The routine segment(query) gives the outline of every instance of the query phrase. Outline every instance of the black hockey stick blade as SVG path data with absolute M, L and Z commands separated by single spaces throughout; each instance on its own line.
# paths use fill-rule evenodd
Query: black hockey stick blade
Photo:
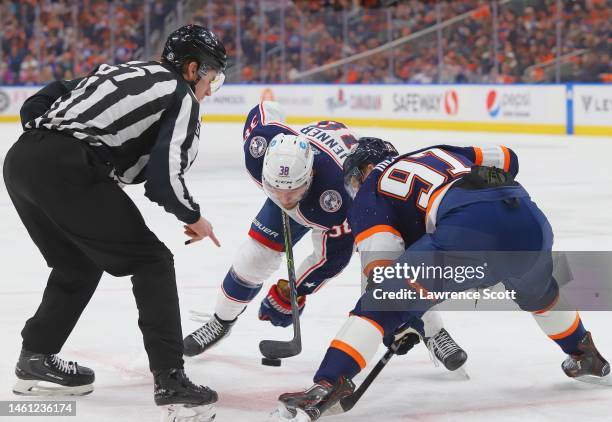
M 289 224 L 289 216 L 283 211 L 282 217 L 286 257 L 288 270 L 288 279 L 290 290 L 290 295 L 292 322 L 294 335 L 292 339 L 288 341 L 266 340 L 262 340 L 259 344 L 260 351 L 264 357 L 272 359 L 279 358 L 286 358 L 294 356 L 300 353 L 302 349 L 301 338 L 301 333 L 299 317 L 299 310 L 296 281 L 293 256 L 291 232 Z
M 259 345 L 260 351 L 264 357 L 273 359 L 276 358 L 286 358 L 298 355 L 301 351 L 302 347 L 300 338 L 295 336 L 291 341 L 262 340 Z

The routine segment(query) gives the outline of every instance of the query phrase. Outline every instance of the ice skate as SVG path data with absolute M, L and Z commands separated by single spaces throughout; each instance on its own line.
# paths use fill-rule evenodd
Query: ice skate
M 215 417 L 215 412 L 213 404 L 218 400 L 218 396 L 216 392 L 210 388 L 194 384 L 187 377 L 183 369 L 168 369 L 170 370 L 154 371 L 154 399 L 156 404 L 162 407 L 161 422 L 207 422 L 212 421 Z
M 441 362 L 449 371 L 454 371 L 463 366 L 467 359 L 467 353 L 455 342 L 447 331 L 443 327 L 439 332 L 426 340 L 426 344 L 432 355 L 432 359 L 437 366 L 437 361 Z
M 189 335 L 184 340 L 184 354 L 187 356 L 195 356 L 204 352 L 219 343 L 224 338 L 229 335 L 232 327 L 236 320 L 230 321 L 225 321 L 218 318 L 216 314 L 208 318 L 210 319 L 201 327 Z
M 579 355 L 569 355 L 561 365 L 563 370 L 568 377 L 573 378 L 579 381 L 596 384 L 611 386 L 612 382 L 610 374 L 610 365 L 597 350 L 592 339 L 591 333 L 588 331 L 578 345 L 578 349 L 583 353 Z
M 15 371 L 18 380 L 13 389 L 14 393 L 20 395 L 42 396 L 61 395 L 85 395 L 91 393 L 94 389 L 93 384 L 95 377 L 93 369 L 79 365 L 75 362 L 63 360 L 56 355 L 30 352 L 22 349 Z
M 321 381 L 304 391 L 300 392 L 282 394 L 279 398 L 279 404 L 277 408 L 270 416 L 270 421 L 312 422 L 324 415 L 332 415 L 342 413 L 343 411 L 339 403 L 341 399 L 350 395 L 354 392 L 355 386 L 352 381 L 347 378 L 342 377 L 333 385 L 326 381 Z

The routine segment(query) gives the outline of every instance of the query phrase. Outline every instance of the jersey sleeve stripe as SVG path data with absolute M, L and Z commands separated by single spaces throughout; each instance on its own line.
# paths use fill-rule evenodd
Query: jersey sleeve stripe
M 378 259 L 380 260 L 375 260 L 366 265 L 364 269 L 363 270 L 363 274 L 367 277 L 368 277 L 372 270 L 376 267 L 386 267 L 392 264 L 394 260 Z
M 297 215 L 301 218 L 309 225 L 314 228 L 318 228 L 324 231 L 329 229 L 329 228 L 311 221 L 305 217 L 298 206 L 296 210 Z
M 179 113 L 176 120 L 169 146 L 169 151 L 168 177 L 176 198 L 185 208 L 191 211 L 199 211 L 199 207 L 193 200 L 187 189 L 183 177 L 189 161 L 186 153 L 194 141 L 195 133 L 195 128 L 197 121 L 193 118 L 199 114 L 199 108 L 194 105 L 191 96 L 185 95 L 181 103 Z
M 444 195 L 449 189 L 458 179 L 437 190 L 431 197 L 427 206 L 425 216 L 425 224 L 427 233 L 432 233 L 435 229 L 437 221 L 437 214 L 438 208 L 441 202 Z
M 475 156 L 475 165 L 479 165 L 478 166 L 482 165 L 483 161 L 483 153 L 481 149 L 477 147 L 473 147 Z
M 504 159 L 503 170 L 507 172 L 509 171 L 511 158 L 510 157 L 510 153 L 507 147 L 506 147 L 502 145 L 501 148 L 503 152 L 504 155 Z
M 273 241 L 267 238 L 260 233 L 254 230 L 250 229 L 248 233 L 249 236 L 259 243 L 273 250 L 280 252 L 284 252 L 284 245 Z
M 327 260 L 326 252 L 326 248 L 327 234 L 324 234 L 322 237 L 321 255 L 321 259 L 316 263 L 304 271 L 304 273 L 299 277 L 296 282 L 296 286 L 300 286 L 311 273 L 317 269 L 324 265 Z M 322 283 L 323 285 L 325 281 Z M 319 285 L 317 288 L 318 289 Z
M 501 146 L 490 146 L 482 149 L 483 158 L 481 165 L 494 167 L 502 169 L 505 167 L 506 153 Z M 509 152 L 508 155 L 509 158 Z
M 377 233 L 384 232 L 388 232 L 396 235 L 401 238 L 401 234 L 398 230 L 393 227 L 389 225 L 376 225 L 366 230 L 361 232 L 355 236 L 355 243 L 357 244 Z

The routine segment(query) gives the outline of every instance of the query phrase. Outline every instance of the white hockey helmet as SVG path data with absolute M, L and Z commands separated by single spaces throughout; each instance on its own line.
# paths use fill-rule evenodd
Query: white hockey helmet
M 278 134 L 271 141 L 265 153 L 262 174 L 262 182 L 264 190 L 271 199 L 283 208 L 288 209 L 293 209 L 306 194 L 311 184 L 313 172 L 314 153 L 308 140 L 301 135 Z

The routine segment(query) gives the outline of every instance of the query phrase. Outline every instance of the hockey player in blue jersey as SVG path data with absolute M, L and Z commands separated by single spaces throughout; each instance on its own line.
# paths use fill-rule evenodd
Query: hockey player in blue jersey
M 513 180 L 518 172 L 518 159 L 513 151 L 503 146 L 483 148 L 439 145 L 399 156 L 390 144 L 375 138 L 362 138 L 344 164 L 346 187 L 355 197 L 348 217 L 362 261 L 362 266 L 370 276 L 370 285 L 331 344 L 314 378 L 314 386 L 302 392 L 284 394 L 279 397 L 280 405 L 277 414 L 279 420 L 315 420 L 325 413 L 331 414 L 339 410 L 338 401 L 354 392 L 352 380 L 373 356 L 381 342 L 388 346 L 404 338 L 401 352 L 405 353 L 417 342 L 422 329 L 420 318 L 436 301 L 430 300 L 428 294 L 491 286 L 501 280 L 507 289 L 515 292 L 514 300 L 522 310 L 531 312 L 541 328 L 568 356 L 561 366 L 566 375 L 586 382 L 609 383 L 610 366 L 597 350 L 577 311 L 569 310 L 552 275 L 551 251 L 553 234 L 547 219 L 532 201 L 523 187 Z M 398 264 L 433 264 L 447 261 L 435 261 L 446 253 L 453 259 L 462 256 L 470 258 L 484 251 L 509 252 L 490 266 L 490 276 L 460 283 L 426 278 L 393 280 L 389 275 L 378 285 L 372 276 L 375 268 L 393 268 Z M 418 293 L 402 301 L 402 306 L 373 307 L 376 286 L 395 288 L 397 281 Z M 517 252 L 520 259 L 511 259 Z
M 200 354 L 228 335 L 232 326 L 251 300 L 258 294 L 264 283 L 280 266 L 284 249 L 281 213 L 281 207 L 290 217 L 290 227 L 295 244 L 310 230 L 313 244 L 313 253 L 304 260 L 296 271 L 300 312 L 304 309 L 307 295 L 315 292 L 344 269 L 349 262 L 353 251 L 353 242 L 345 216 L 352 199 L 343 188 L 342 164 L 355 138 L 343 124 L 336 122 L 318 122 L 305 127 L 302 134 L 284 124 L 284 116 L 277 102 L 265 101 L 252 109 L 246 120 L 243 133 L 245 166 L 249 175 L 268 197 L 253 221 L 246 240 L 238 249 L 231 267 L 222 283 L 213 317 L 200 328 L 185 338 L 185 355 L 190 356 Z M 260 305 L 259 318 L 275 325 L 285 327 L 291 325 L 291 308 L 287 280 L 280 280 L 270 288 Z
M 285 211 L 290 217 L 290 227 L 294 244 L 311 230 L 314 251 L 298 268 L 296 275 L 298 303 L 302 313 L 308 295 L 316 292 L 330 279 L 338 275 L 347 265 L 353 252 L 353 238 L 346 218 L 352 199 L 345 190 L 342 167 L 352 145 L 357 142 L 355 137 L 343 123 L 332 121 L 315 122 L 296 131 L 284 124 L 284 117 L 277 103 L 265 101 L 252 109 L 246 120 L 243 133 L 244 141 L 245 166 L 250 176 L 264 191 L 268 197 L 252 224 L 246 241 L 241 245 L 221 286 L 214 314 L 203 326 L 185 338 L 185 355 L 192 356 L 202 353 L 226 337 L 238 317 L 261 289 L 263 284 L 280 266 L 284 249 L 281 218 L 281 212 Z M 442 327 L 441 319 L 431 311 L 425 318 L 430 348 L 447 369 L 454 370 L 464 363 L 467 356 Z M 292 323 L 288 284 L 287 280 L 280 280 L 269 289 L 260 306 L 259 318 L 276 326 L 286 327 Z M 439 346 L 442 341 L 447 347 L 444 354 Z

